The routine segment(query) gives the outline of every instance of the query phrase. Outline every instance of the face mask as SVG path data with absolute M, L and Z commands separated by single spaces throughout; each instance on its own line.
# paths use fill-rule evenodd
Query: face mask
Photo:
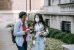
M 35 18 L 35 21 L 38 22 L 39 22 L 39 18 Z

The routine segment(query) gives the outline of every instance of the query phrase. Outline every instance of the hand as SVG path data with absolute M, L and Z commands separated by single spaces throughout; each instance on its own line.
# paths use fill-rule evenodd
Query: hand
M 31 30 L 27 28 L 26 31 L 27 32 Z
M 34 27 L 29 27 L 29 29 L 32 29 Z
M 22 32 L 25 33 L 25 31 Z
M 44 37 L 45 36 L 44 32 L 41 32 L 40 35 L 40 37 Z
M 25 33 L 27 32 L 23 31 L 23 35 L 27 34 Z
M 40 35 L 40 37 L 45 37 L 42 35 Z

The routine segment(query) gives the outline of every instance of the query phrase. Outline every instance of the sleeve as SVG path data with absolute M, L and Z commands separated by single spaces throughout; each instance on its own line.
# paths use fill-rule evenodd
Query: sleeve
M 22 27 L 19 25 L 22 25 L 18 22 L 16 22 L 14 26 L 14 36 L 21 36 L 25 34 L 23 30 L 22 32 L 20 29 Z

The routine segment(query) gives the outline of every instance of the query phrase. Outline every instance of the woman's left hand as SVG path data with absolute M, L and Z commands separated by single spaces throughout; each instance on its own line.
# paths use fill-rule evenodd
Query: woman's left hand
M 29 29 L 32 29 L 34 27 L 29 27 Z
M 26 32 L 26 33 L 30 31 L 30 29 L 28 27 L 25 32 Z

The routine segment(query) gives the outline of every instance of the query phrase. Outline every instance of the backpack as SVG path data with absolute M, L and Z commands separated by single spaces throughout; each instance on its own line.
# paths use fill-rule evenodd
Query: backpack
M 12 42 L 15 43 L 16 43 L 14 33 L 13 35 L 14 31 L 14 26 L 12 26 L 11 32 L 12 38 Z
M 14 36 L 14 25 L 13 25 L 11 30 L 12 40 L 13 43 L 16 43 L 15 38 L 17 36 Z M 21 25 L 22 24 L 20 24 L 19 29 Z

